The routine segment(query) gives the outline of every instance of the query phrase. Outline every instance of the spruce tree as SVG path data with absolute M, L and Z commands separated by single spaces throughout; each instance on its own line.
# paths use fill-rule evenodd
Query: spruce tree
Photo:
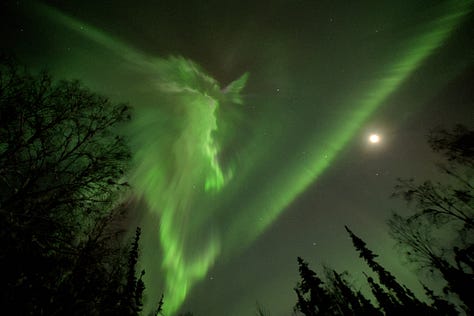
M 301 279 L 296 288 L 294 289 L 297 295 L 298 299 L 295 309 L 307 316 L 326 315 L 334 315 L 333 300 L 329 293 L 327 291 L 324 286 L 324 282 L 318 277 L 316 273 L 309 268 L 308 265 L 302 258 L 298 257 L 297 259 L 299 267 L 299 272 Z
M 436 310 L 437 314 L 442 315 L 451 316 L 455 316 L 459 315 L 459 314 L 454 305 L 440 297 L 440 296 L 435 295 L 434 291 L 430 289 L 424 284 L 422 284 L 426 294 L 432 301 L 433 302 L 432 307 Z
M 368 265 L 378 276 L 380 283 L 388 289 L 392 294 L 393 292 L 395 298 L 404 309 L 411 312 L 429 313 L 434 310 L 426 304 L 417 299 L 413 293 L 407 288 L 399 284 L 391 273 L 383 268 L 375 259 L 378 256 L 366 247 L 366 243 L 352 232 L 347 226 L 344 227 L 349 234 L 355 248 L 359 253 L 360 257 L 364 259 Z
M 340 312 L 344 315 L 374 315 L 382 316 L 382 313 L 374 307 L 372 303 L 359 292 L 355 292 L 352 288 L 343 277 L 343 274 L 338 273 L 334 270 L 330 270 L 328 274 L 328 279 L 332 294 L 335 299 Z

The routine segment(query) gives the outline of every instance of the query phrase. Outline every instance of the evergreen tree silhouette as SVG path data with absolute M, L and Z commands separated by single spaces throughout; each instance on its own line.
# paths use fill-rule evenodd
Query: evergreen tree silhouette
M 136 229 L 135 236 L 130 249 L 128 258 L 127 281 L 123 293 L 123 297 L 124 305 L 128 310 L 127 315 L 136 315 L 138 316 L 142 309 L 142 298 L 143 292 L 145 288 L 142 278 L 146 271 L 142 270 L 139 277 L 137 278 L 136 266 L 137 266 L 139 255 L 139 243 L 141 232 L 141 230 L 138 226 Z
M 432 312 L 433 309 L 426 304 L 417 299 L 413 293 L 407 288 L 399 284 L 391 273 L 383 268 L 375 259 L 377 255 L 367 248 L 365 242 L 357 236 L 346 226 L 344 227 L 349 234 L 355 248 L 359 253 L 360 257 L 364 259 L 368 265 L 378 276 L 380 283 L 387 288 L 390 292 L 394 294 L 395 299 L 392 299 L 393 303 L 393 306 L 397 305 L 395 301 L 398 301 L 400 306 L 408 311 L 413 312 L 427 313 Z M 380 291 L 377 288 L 376 283 L 372 282 L 374 290 L 381 295 Z
M 469 315 L 474 311 L 474 301 L 472 298 L 472 290 L 474 287 L 474 275 L 471 273 L 467 273 L 461 270 L 450 264 L 445 260 L 439 260 L 434 267 L 440 272 L 447 283 L 445 290 L 456 294 L 461 300 L 464 304 L 463 308 L 464 308 Z
M 436 311 L 438 315 L 454 316 L 459 315 L 459 312 L 458 312 L 453 304 L 436 295 L 435 294 L 435 293 L 424 284 L 422 284 L 426 294 L 432 301 L 433 302 L 432 306 Z
M 333 307 L 334 303 L 330 295 L 324 287 L 324 282 L 317 276 L 315 272 L 310 269 L 307 264 L 302 258 L 298 257 L 297 259 L 299 268 L 299 272 L 301 279 L 296 288 L 294 289 L 297 295 L 298 300 L 294 309 L 302 313 L 307 316 L 326 315 L 334 315 L 334 309 Z
M 348 285 L 342 275 L 334 270 L 330 270 L 328 274 L 329 287 L 338 307 L 339 312 L 343 315 L 377 315 L 381 316 L 382 314 L 378 309 L 374 307 L 372 303 L 368 299 L 363 296 L 361 292 L 354 292 L 350 285 Z
M 154 316 L 163 315 L 163 311 L 164 299 L 164 295 L 162 294 L 159 300 L 158 304 L 156 308 L 153 312 L 151 312 L 149 316 Z
M 391 316 L 402 315 L 405 310 L 398 301 L 391 293 L 387 293 L 383 288 L 370 277 L 367 277 L 367 280 L 371 288 L 373 294 L 380 306 L 384 311 L 384 315 Z

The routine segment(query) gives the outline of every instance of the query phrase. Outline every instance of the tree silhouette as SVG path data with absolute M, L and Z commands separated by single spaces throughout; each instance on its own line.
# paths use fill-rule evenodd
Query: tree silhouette
M 459 315 L 453 304 L 438 296 L 430 289 L 424 285 L 426 294 L 433 301 L 431 305 L 421 301 L 405 286 L 399 283 L 394 276 L 376 261 L 377 255 L 370 250 L 362 239 L 356 235 L 346 226 L 346 230 L 349 234 L 356 250 L 379 279 L 380 284 L 371 277 L 366 275 L 367 281 L 378 307 L 374 306 L 371 300 L 367 298 L 359 291 L 355 291 L 343 275 L 331 269 L 325 267 L 326 275 L 325 281 L 319 278 L 315 272 L 311 270 L 304 260 L 298 257 L 299 272 L 301 280 L 295 289 L 297 300 L 294 310 L 305 315 L 381 315 L 396 316 L 405 314 L 436 315 Z
M 341 315 L 383 315 L 360 291 L 354 291 L 342 274 L 327 268 L 326 274 L 326 278 L 328 281 L 328 288 L 333 298 L 333 301 L 337 307 L 338 313 Z
M 306 262 L 302 258 L 298 257 L 297 259 L 299 267 L 299 272 L 301 279 L 296 288 L 294 289 L 297 295 L 298 299 L 297 303 L 294 309 L 302 313 L 307 316 L 326 315 L 334 315 L 333 307 L 334 305 L 330 296 L 324 286 L 324 282 L 317 276 L 315 272 L 311 270 Z
M 326 282 L 320 279 L 314 271 L 310 269 L 307 263 L 302 259 L 298 257 L 298 261 L 301 281 L 297 285 L 295 291 L 297 295 L 297 303 L 294 308 L 295 312 L 299 312 L 305 315 L 339 315 L 343 316 L 350 315 L 368 315 L 379 316 L 384 314 L 376 308 L 360 291 L 355 291 L 348 283 L 343 276 L 343 274 L 338 273 L 334 270 L 325 267 Z
M 446 162 L 438 164 L 439 169 L 445 177 L 444 183 L 427 181 L 417 185 L 413 179 L 400 179 L 394 195 L 415 203 L 414 214 L 404 217 L 395 213 L 388 222 L 391 235 L 404 250 L 408 258 L 422 269 L 427 269 L 442 276 L 446 282 L 445 290 L 458 295 L 463 303 L 467 313 L 474 311 L 474 303 L 470 296 L 470 292 L 474 285 L 474 131 L 462 125 L 458 125 L 451 131 L 444 129 L 436 129 L 429 134 L 429 143 L 433 151 L 440 153 Z
M 439 168 L 448 178 L 447 184 L 435 183 L 427 181 L 420 185 L 416 185 L 413 180 L 399 180 L 395 195 L 416 203 L 416 213 L 407 217 L 394 213 L 388 222 L 391 234 L 399 244 L 406 247 L 406 253 L 412 261 L 433 272 L 437 271 L 447 283 L 443 292 L 456 293 L 464 305 L 462 307 L 469 316 L 474 310 L 474 301 L 471 293 L 474 286 L 474 237 L 472 223 L 473 218 L 474 144 L 474 132 L 463 126 L 457 126 L 452 132 L 440 129 L 432 132 L 429 141 L 433 150 L 444 155 L 449 164 L 439 164 Z M 397 281 L 394 275 L 384 268 L 377 260 L 377 255 L 369 249 L 364 241 L 345 226 L 355 249 L 375 274 L 378 281 L 366 275 L 367 282 L 378 305 L 377 307 L 359 291 L 355 291 L 341 274 L 327 267 L 325 282 L 317 276 L 302 259 L 298 257 L 299 269 L 301 280 L 295 289 L 297 300 L 295 310 L 307 315 L 410 315 L 414 314 L 427 315 L 459 315 L 456 305 L 435 293 L 423 284 L 427 296 L 431 301 L 430 305 L 417 298 L 411 290 Z M 438 236 L 449 237 L 443 239 Z
M 160 298 L 157 306 L 155 310 L 151 312 L 149 316 L 154 316 L 163 315 L 164 296 L 163 294 L 162 294 Z
M 129 253 L 127 275 L 127 280 L 126 284 L 124 288 L 122 299 L 125 303 L 124 306 L 128 307 L 128 315 L 139 315 L 142 309 L 143 304 L 142 299 L 143 292 L 145 288 L 142 278 L 145 272 L 146 271 L 142 270 L 139 277 L 137 278 L 136 266 L 138 262 L 139 256 L 139 241 L 141 233 L 141 229 L 137 227 L 134 239 Z
M 395 277 L 378 263 L 375 259 L 378 256 L 366 247 L 366 243 L 352 232 L 347 226 L 344 227 L 349 234 L 355 248 L 359 253 L 361 258 L 363 258 L 371 269 L 377 274 L 380 282 L 383 286 L 393 294 L 395 299 L 392 299 L 393 303 L 389 310 L 395 310 L 395 314 L 404 311 L 424 313 L 428 313 L 432 312 L 432 308 L 415 297 L 415 295 L 406 287 L 398 283 Z M 369 280 L 372 288 L 375 292 L 382 294 L 375 284 Z M 394 306 L 398 305 L 398 307 Z
M 121 288 L 125 279 L 126 254 L 121 244 L 119 223 L 126 207 L 120 203 L 120 196 L 126 192 L 127 184 L 121 181 L 128 167 L 130 153 L 123 137 L 117 133 L 117 127 L 131 118 L 129 107 L 124 104 L 113 104 L 106 98 L 89 91 L 76 81 L 55 81 L 45 72 L 33 75 L 10 59 L 2 58 L 0 64 L 0 257 L 2 288 L 0 298 L 3 308 L 19 314 L 52 315 L 57 314 L 80 315 L 117 315 Z
M 457 165 L 471 167 L 469 168 L 474 168 L 474 131 L 463 125 L 458 124 L 451 130 L 447 130 L 443 128 L 437 128 L 431 131 L 428 137 L 428 142 L 433 150 L 441 154 L 450 162 L 456 163 Z
M 430 289 L 425 285 L 423 283 L 423 287 L 427 296 L 431 299 L 433 303 L 432 305 L 435 309 L 439 315 L 459 315 L 459 314 L 454 305 L 441 297 L 437 295 Z
M 380 306 L 384 312 L 384 314 L 389 316 L 394 315 L 400 315 L 404 312 L 403 307 L 392 294 L 384 290 L 379 284 L 374 281 L 372 277 L 366 277 L 369 284 L 373 294 Z

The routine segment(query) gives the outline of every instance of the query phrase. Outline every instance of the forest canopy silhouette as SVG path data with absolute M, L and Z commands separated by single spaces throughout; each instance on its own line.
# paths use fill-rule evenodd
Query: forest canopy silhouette
M 365 275 L 372 297 L 367 297 L 359 290 L 352 287 L 347 274 L 326 268 L 326 277 L 321 279 L 302 258 L 298 258 L 300 281 L 295 289 L 297 300 L 294 310 L 306 315 L 401 315 L 405 314 L 436 315 L 447 315 L 472 314 L 474 310 L 472 291 L 474 287 L 474 236 L 473 232 L 474 208 L 474 131 L 461 124 L 450 130 L 438 128 L 431 131 L 428 137 L 428 142 L 432 150 L 440 154 L 444 162 L 437 165 L 443 176 L 443 181 L 436 182 L 428 180 L 418 184 L 414 179 L 399 179 L 395 189 L 394 197 L 403 198 L 411 207 L 412 213 L 406 217 L 394 212 L 388 221 L 389 232 L 414 268 L 428 273 L 434 279 L 443 281 L 443 293 L 437 293 L 424 284 L 423 285 L 428 302 L 419 298 L 378 262 L 377 255 L 368 248 L 365 242 L 345 226 L 355 249 L 373 272 L 373 275 Z
M 10 58 L 2 58 L 0 66 L 0 230 L 1 253 L 0 258 L 2 287 L 1 296 L 2 306 L 18 315 L 136 315 L 141 307 L 142 282 L 135 270 L 138 253 L 139 230 L 134 241 L 125 241 L 121 221 L 125 210 L 120 197 L 129 189 L 122 179 L 129 165 L 130 153 L 123 136 L 117 133 L 117 127 L 130 119 L 130 107 L 125 104 L 113 104 L 106 98 L 90 91 L 76 81 L 54 81 L 48 73 L 32 74 Z

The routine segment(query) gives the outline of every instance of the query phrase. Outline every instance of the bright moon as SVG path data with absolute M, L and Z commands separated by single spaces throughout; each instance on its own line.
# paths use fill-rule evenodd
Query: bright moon
M 372 143 L 378 143 L 380 140 L 380 136 L 376 134 L 372 134 L 371 136 L 370 134 L 369 141 Z

